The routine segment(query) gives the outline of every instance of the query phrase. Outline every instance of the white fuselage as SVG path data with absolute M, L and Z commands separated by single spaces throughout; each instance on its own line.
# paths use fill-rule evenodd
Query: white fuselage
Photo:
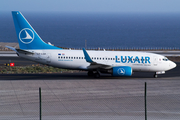
M 161 55 L 150 53 L 143 52 L 125 51 L 98 51 L 90 50 L 88 51 L 87 51 L 89 55 L 93 61 L 99 64 L 103 64 L 108 65 L 112 67 L 117 66 L 127 66 L 131 67 L 133 71 L 137 71 L 156 72 L 166 71 L 175 67 L 176 65 L 175 63 L 169 60 L 165 57 Z M 90 66 L 91 63 L 87 62 L 85 58 L 84 54 L 82 50 L 29 50 L 29 52 L 33 52 L 35 54 L 24 55 L 26 54 L 19 54 L 19 56 L 39 63 L 46 64 L 57 67 L 62 68 L 69 69 L 86 70 L 90 70 L 97 69 L 98 65 L 96 66 Z

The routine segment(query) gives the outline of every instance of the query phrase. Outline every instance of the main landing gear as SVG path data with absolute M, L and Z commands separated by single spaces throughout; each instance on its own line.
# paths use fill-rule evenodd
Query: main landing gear
M 96 78 L 100 78 L 100 73 L 97 71 L 88 71 L 88 76 Z
M 159 77 L 158 76 L 155 72 L 154 77 L 155 78 Z

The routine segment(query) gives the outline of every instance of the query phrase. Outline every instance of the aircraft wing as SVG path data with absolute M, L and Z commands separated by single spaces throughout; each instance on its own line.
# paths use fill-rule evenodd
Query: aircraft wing
M 96 62 L 93 61 L 85 49 L 83 47 L 83 51 L 86 61 L 86 62 L 91 63 L 89 67 L 87 68 L 90 69 L 95 69 L 99 68 L 104 69 L 109 69 L 113 67 L 110 65 L 100 63 Z

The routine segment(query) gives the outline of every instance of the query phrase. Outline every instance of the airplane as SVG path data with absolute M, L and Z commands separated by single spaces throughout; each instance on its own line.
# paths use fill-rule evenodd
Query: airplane
M 158 77 L 158 74 L 163 74 L 167 71 L 172 69 L 176 67 L 175 63 L 169 60 L 165 56 L 157 54 L 145 52 L 129 51 L 116 51 L 94 50 L 87 50 L 83 48 L 82 50 L 78 50 L 64 49 L 45 43 L 41 38 L 36 32 L 26 19 L 21 12 L 17 11 L 12 11 L 12 14 L 16 32 L 20 48 L 19 50 L 9 46 L 5 46 L 8 48 L 15 51 L 19 57 L 20 57 L 34 61 L 43 64 L 56 67 L 65 69 L 80 70 L 88 71 L 88 76 L 94 76 L 95 78 L 99 78 L 101 73 L 110 74 L 117 77 L 124 76 L 131 76 L 133 72 L 154 72 L 154 78 Z

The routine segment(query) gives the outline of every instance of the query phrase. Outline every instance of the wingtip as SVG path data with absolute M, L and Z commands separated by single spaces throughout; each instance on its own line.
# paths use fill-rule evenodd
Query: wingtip
M 21 12 L 19 11 L 12 11 L 11 10 L 12 14 L 21 14 Z

